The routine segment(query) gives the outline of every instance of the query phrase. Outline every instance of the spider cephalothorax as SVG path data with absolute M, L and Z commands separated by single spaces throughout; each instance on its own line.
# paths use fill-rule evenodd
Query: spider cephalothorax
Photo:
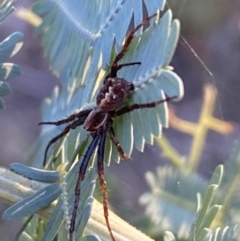
M 106 129 L 105 125 L 111 117 L 111 111 L 114 111 L 113 112 L 118 109 L 122 106 L 126 99 L 130 94 L 130 92 L 134 90 L 134 85 L 131 83 L 122 78 L 110 78 L 110 77 L 105 80 L 103 86 L 100 90 L 96 98 L 96 102 L 97 106 L 90 112 L 86 119 L 84 123 L 84 127 L 87 131 L 94 132 L 100 129 L 101 128 Z
M 93 152 L 97 149 L 97 170 L 103 197 L 104 215 L 109 232 L 112 240 L 115 240 L 109 223 L 108 216 L 107 190 L 104 178 L 104 151 L 106 136 L 108 134 L 112 142 L 116 147 L 121 158 L 125 159 L 129 158 L 124 152 L 114 133 L 112 125 L 114 118 L 137 109 L 146 108 L 152 108 L 166 101 L 173 99 L 174 97 L 164 99 L 149 103 L 141 104 L 136 104 L 124 106 L 125 101 L 134 90 L 134 84 L 116 75 L 121 68 L 133 65 L 140 65 L 140 62 L 135 62 L 120 64 L 117 63 L 123 56 L 132 40 L 135 32 L 157 14 L 154 14 L 146 19 L 134 29 L 130 33 L 127 37 L 120 53 L 116 57 L 111 66 L 110 71 L 103 80 L 103 85 L 96 98 L 96 107 L 92 109 L 84 110 L 78 112 L 65 119 L 55 122 L 42 122 L 39 124 L 48 124 L 57 125 L 68 124 L 63 131 L 49 142 L 46 148 L 44 156 L 44 166 L 46 163 L 48 150 L 52 144 L 65 135 L 71 130 L 81 125 L 91 134 L 92 140 L 85 153 L 79 169 L 78 179 L 75 188 L 75 195 L 74 206 L 69 231 L 71 241 L 73 240 L 73 235 L 75 228 L 75 223 L 80 195 L 80 182 L 84 180 L 86 171 Z
M 134 89 L 134 85 L 131 83 L 122 78 L 118 78 L 116 77 L 114 78 L 108 78 L 106 82 L 102 88 L 100 90 L 98 96 L 97 94 L 96 102 L 97 106 L 102 110 L 107 111 L 112 111 L 116 110 L 121 107 L 124 102 L 126 99 Z

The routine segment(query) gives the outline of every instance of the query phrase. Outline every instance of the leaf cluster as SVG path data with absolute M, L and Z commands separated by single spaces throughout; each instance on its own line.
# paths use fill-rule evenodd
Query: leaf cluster
M 0 43 L 0 110 L 4 108 L 4 102 L 2 98 L 2 97 L 7 95 L 11 92 L 11 88 L 10 86 L 6 81 L 21 74 L 21 71 L 18 65 L 12 63 L 8 63 L 4 62 L 6 61 L 11 57 L 15 55 L 20 49 L 23 43 L 23 34 L 19 32 L 15 32 L 8 37 Z M 16 1 L 17 0 L 3 0 L 0 6 L 0 24 L 13 10 L 14 12 L 14 6 L 13 6 Z

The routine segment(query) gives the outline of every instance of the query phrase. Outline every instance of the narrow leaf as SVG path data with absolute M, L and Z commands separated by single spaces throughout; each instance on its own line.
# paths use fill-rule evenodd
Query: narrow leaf
M 78 240 L 81 241 L 101 241 L 101 239 L 95 235 L 84 235 Z
M 164 233 L 164 241 L 176 241 L 176 240 L 174 236 L 171 232 L 167 231 L 165 232 Z
M 22 46 L 23 44 L 23 34 L 19 32 L 15 32 L 0 43 L 0 62 L 4 62 L 5 61 L 9 58 L 16 54 Z
M 209 209 L 207 214 L 205 215 L 203 220 L 202 221 L 201 226 L 199 226 L 199 228 L 200 230 L 204 228 L 209 228 L 216 215 L 220 209 L 222 207 L 219 205 L 215 205 L 213 206 Z
M 3 219 L 15 219 L 24 217 L 30 215 L 47 206 L 59 196 L 61 192 L 60 185 L 59 183 L 55 183 L 44 188 L 32 195 L 28 197 L 13 205 L 9 208 L 3 213 Z
M 9 0 L 7 1 L 1 1 L 0 10 L 0 22 L 2 22 L 11 12 L 15 10 L 14 5 L 13 7 L 14 3 L 18 0 Z
M 11 78 L 13 78 L 20 75 L 22 73 L 20 67 L 18 65 L 11 63 L 2 63 L 4 64 L 0 64 L 0 80 L 7 80 Z
M 9 84 L 5 82 L 1 81 L 0 82 L 0 96 L 4 96 L 9 94 L 11 92 L 11 88 Z
M 210 185 L 212 184 L 219 185 L 222 179 L 224 171 L 224 166 L 222 165 L 220 165 L 216 167 L 214 171 L 210 181 L 209 184 Z
M 198 227 L 200 227 L 203 221 L 207 211 L 211 204 L 211 202 L 214 196 L 214 194 L 218 186 L 216 185 L 210 185 L 207 190 L 204 196 L 203 202 L 203 206 L 201 207 L 198 219 L 196 225 Z
M 55 182 L 59 181 L 59 176 L 60 176 L 58 171 L 54 171 L 46 170 L 30 167 L 20 163 L 14 163 L 10 165 L 11 169 L 17 173 L 18 173 L 28 178 L 30 178 L 37 181 L 46 182 Z
M 58 199 L 58 202 L 55 208 L 50 220 L 46 229 L 44 235 L 42 239 L 42 241 L 46 241 L 53 240 L 57 233 L 63 220 L 63 210 L 61 209 L 62 203 L 61 199 Z
M 204 240 L 204 239 L 207 235 L 209 233 L 209 229 L 207 228 L 203 228 L 205 229 L 202 229 L 200 233 L 196 238 L 196 235 L 194 240 L 196 241 L 200 241 Z
M 4 102 L 2 98 L 0 98 L 0 109 L 4 109 Z

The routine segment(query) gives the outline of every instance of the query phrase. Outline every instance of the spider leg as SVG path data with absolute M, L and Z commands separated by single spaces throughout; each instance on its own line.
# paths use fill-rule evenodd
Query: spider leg
M 114 130 L 112 126 L 111 125 L 108 129 L 108 131 L 110 138 L 111 139 L 113 143 L 116 147 L 120 155 L 121 159 L 130 159 L 130 157 L 125 154 L 120 144 L 115 135 Z
M 65 127 L 65 129 L 59 134 L 53 138 L 49 141 L 44 153 L 44 160 L 43 165 L 46 165 L 46 163 L 48 151 L 52 144 L 53 144 L 59 139 L 66 135 L 71 129 L 74 129 L 83 124 L 83 121 L 81 119 L 77 119 L 79 120 L 76 120 L 72 123 Z
M 108 217 L 109 216 L 108 209 L 108 200 L 107 191 L 107 187 L 106 183 L 104 179 L 104 152 L 106 136 L 106 132 L 105 132 L 102 134 L 101 135 L 98 149 L 97 156 L 97 168 L 100 185 L 102 193 L 103 201 L 103 203 L 104 215 L 107 227 L 111 237 L 112 241 L 115 241 L 115 238 L 114 238 Z
M 141 62 L 129 62 L 131 63 L 127 63 L 121 64 L 117 66 L 117 70 L 119 70 L 123 67 L 134 65 L 141 65 Z
M 126 106 L 118 110 L 114 113 L 114 116 L 119 116 L 137 109 L 148 108 L 153 108 L 160 104 L 173 99 L 177 98 L 177 96 L 172 96 L 174 97 L 166 97 L 165 99 L 154 102 L 143 104 L 134 104 L 130 106 Z
M 122 59 L 133 38 L 135 33 L 143 26 L 147 23 L 148 23 L 150 19 L 157 15 L 156 13 L 143 20 L 137 27 L 136 27 L 129 33 L 126 39 L 123 47 L 121 51 L 116 57 L 113 63 L 112 68 L 117 68 L 117 64 L 120 59 Z M 112 70 L 111 71 L 112 73 Z
M 126 63 L 118 65 L 113 68 L 112 66 L 111 71 L 108 75 L 107 75 L 105 79 L 110 78 L 108 77 L 114 78 L 112 77 L 117 77 L 117 73 L 121 68 L 134 65 L 139 65 L 142 63 L 140 62 L 133 62 L 129 63 Z
M 81 181 L 83 181 L 85 177 L 85 175 L 87 168 L 89 162 L 93 153 L 97 146 L 101 136 L 97 134 L 95 134 L 85 154 L 79 169 L 78 177 L 75 188 L 75 197 L 73 210 L 70 224 L 69 233 L 70 237 L 70 241 L 74 240 L 73 239 L 73 234 L 75 227 L 75 223 L 77 214 L 78 206 L 80 199 L 80 194 L 81 190 L 80 187 Z
M 54 125 L 58 126 L 72 121 L 77 118 L 82 120 L 82 122 L 84 122 L 89 113 L 93 110 L 91 109 L 86 109 L 88 110 L 84 110 L 77 112 L 79 113 L 75 113 L 64 119 L 54 122 L 41 122 L 37 125 Z

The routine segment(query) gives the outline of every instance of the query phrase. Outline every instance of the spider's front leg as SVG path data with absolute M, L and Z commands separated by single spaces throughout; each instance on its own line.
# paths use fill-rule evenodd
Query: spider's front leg
M 178 97 L 176 96 L 172 96 L 174 97 L 166 97 L 165 99 L 154 102 L 147 103 L 143 104 L 135 104 L 128 106 L 123 107 L 115 112 L 114 114 L 115 118 L 116 116 L 120 116 L 126 113 L 139 109 L 149 108 L 153 108 L 162 103 L 167 102 L 176 98 Z
M 37 125 L 54 125 L 58 126 L 63 124 L 68 123 L 72 121 L 77 118 L 81 120 L 82 120 L 82 124 L 83 124 L 85 120 L 88 115 L 92 110 L 93 109 L 86 109 L 88 110 L 83 110 L 73 114 L 66 118 L 58 121 L 52 122 L 41 122 Z
M 112 65 L 110 73 L 106 76 L 104 80 L 104 84 L 105 84 L 107 79 L 109 78 L 113 78 L 117 77 L 117 72 L 124 67 L 135 65 L 139 65 L 142 63 L 140 62 L 129 62 L 131 63 L 127 63 L 118 65 L 116 64 L 117 65 Z
M 117 55 L 115 58 L 111 67 L 110 73 L 106 76 L 105 80 L 110 77 L 111 78 L 117 77 L 117 72 L 122 68 L 128 66 L 135 65 L 139 65 L 142 63 L 140 62 L 134 62 L 122 64 L 118 65 L 118 63 L 123 57 L 128 48 L 131 43 L 135 33 L 143 26 L 148 23 L 150 19 L 156 16 L 157 15 L 156 13 L 152 15 L 145 19 L 129 33 L 125 40 L 125 42 L 123 46 L 121 51 Z
M 157 15 L 156 13 L 152 15 L 145 19 L 136 27 L 130 32 L 125 40 L 125 42 L 121 51 L 116 57 L 113 63 L 113 66 L 117 66 L 118 61 L 121 60 L 127 50 L 127 49 L 131 43 L 135 33 L 143 26 L 148 23 L 150 19 L 156 16 Z

